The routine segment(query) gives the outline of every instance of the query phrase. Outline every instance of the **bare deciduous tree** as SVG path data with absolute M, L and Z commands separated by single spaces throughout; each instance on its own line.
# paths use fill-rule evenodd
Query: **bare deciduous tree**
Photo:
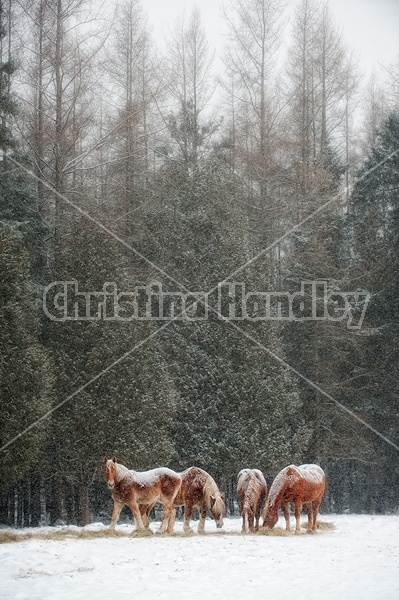
M 30 91 L 24 110 L 28 125 L 21 132 L 25 142 L 34 154 L 35 171 L 38 178 L 39 205 L 43 214 L 54 227 L 55 238 L 58 242 L 64 219 L 64 204 L 59 195 L 68 194 L 73 200 L 79 200 L 83 194 L 82 164 L 79 158 L 84 152 L 84 145 L 93 121 L 92 101 L 93 85 L 93 61 L 102 43 L 102 35 L 94 42 L 94 34 L 90 26 L 90 8 L 84 0 L 65 0 L 32 2 L 20 0 L 24 9 L 25 21 L 28 33 L 25 39 L 25 50 L 22 65 L 21 85 Z M 52 186 L 57 193 L 53 196 L 48 191 Z
M 172 118 L 168 118 L 168 111 L 163 111 L 164 119 L 167 124 L 171 138 L 178 148 L 187 170 L 191 170 L 196 167 L 199 156 L 200 148 L 205 149 L 207 141 L 214 131 L 211 120 L 204 118 L 205 109 L 208 107 L 212 92 L 210 85 L 210 73 L 213 58 L 210 54 L 207 40 L 202 24 L 199 10 L 195 8 L 187 21 L 182 17 L 178 20 L 168 43 L 167 59 L 165 63 L 165 69 L 164 85 L 167 93 L 172 100 L 176 113 Z

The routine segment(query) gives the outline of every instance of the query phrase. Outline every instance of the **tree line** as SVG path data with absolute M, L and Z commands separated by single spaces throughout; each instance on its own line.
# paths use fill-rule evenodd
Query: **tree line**
M 282 0 L 232 0 L 225 6 L 226 37 L 222 68 L 216 70 L 199 9 L 178 19 L 163 48 L 158 48 L 140 0 L 112 1 L 107 7 L 85 0 L 0 0 L 0 274 L 1 522 L 13 525 L 66 522 L 83 524 L 109 514 L 110 503 L 101 468 L 103 455 L 116 454 L 118 461 L 138 471 L 162 465 L 181 470 L 194 464 L 208 471 L 227 494 L 229 511 L 234 511 L 236 474 L 244 467 L 260 468 L 269 482 L 289 463 L 318 462 L 328 475 L 324 511 L 397 511 L 398 391 L 398 203 L 399 143 L 398 68 L 393 66 L 381 85 L 375 76 L 363 87 L 354 55 L 347 48 L 325 2 L 300 0 L 289 24 Z M 51 320 L 43 307 L 43 292 L 54 282 L 75 282 L 82 293 L 100 292 L 107 282 L 127 293 L 157 281 L 166 292 L 209 292 L 209 315 L 205 320 Z M 238 314 L 242 305 L 235 283 L 249 292 L 299 292 L 303 281 L 321 284 L 328 293 L 313 299 L 311 286 L 303 287 L 302 314 L 308 320 L 256 319 L 263 307 L 252 306 L 252 319 L 233 321 L 218 319 L 216 292 L 220 283 L 230 284 L 231 296 L 220 299 L 226 315 L 233 300 Z M 356 319 L 366 309 L 362 327 L 350 329 L 340 317 L 343 297 Z M 72 296 L 65 300 L 68 313 L 87 310 Z M 62 301 L 56 286 L 46 298 L 54 307 Z M 330 319 L 312 319 L 312 301 L 319 315 L 327 309 Z M 289 40 L 286 56 L 280 49 Z

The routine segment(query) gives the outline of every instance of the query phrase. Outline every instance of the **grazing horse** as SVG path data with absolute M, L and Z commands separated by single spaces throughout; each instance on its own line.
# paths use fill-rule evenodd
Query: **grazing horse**
M 164 518 L 157 533 L 163 533 L 166 529 L 169 533 L 173 532 L 175 517 L 174 501 L 179 492 L 181 484 L 181 475 L 167 468 L 159 468 L 143 472 L 130 471 L 124 466 L 116 462 L 116 458 L 110 459 L 104 456 L 105 475 L 108 485 L 112 492 L 114 506 L 109 530 L 114 530 L 123 506 L 128 505 L 134 516 L 137 532 L 145 529 L 139 507 L 140 504 L 153 505 L 157 500 L 164 505 Z
M 261 512 L 267 493 L 267 485 L 262 472 L 257 469 L 244 469 L 239 472 L 237 479 L 237 491 L 240 513 L 243 519 L 242 529 L 242 533 L 248 533 L 259 529 L 259 520 Z M 255 527 L 254 525 L 255 518 Z
M 278 509 L 282 506 L 286 522 L 286 530 L 290 532 L 289 503 L 293 503 L 295 507 L 296 528 L 295 533 L 300 534 L 300 516 L 302 505 L 304 503 L 308 516 L 308 521 L 307 532 L 316 532 L 317 528 L 317 518 L 319 507 L 321 503 L 325 488 L 325 474 L 319 465 L 312 464 L 305 464 L 298 467 L 294 465 L 286 466 L 276 477 L 271 487 L 263 515 L 264 520 L 263 525 L 272 529 L 278 520 Z
M 198 533 L 204 533 L 206 516 L 208 508 L 218 528 L 223 527 L 223 516 L 225 512 L 224 494 L 220 492 L 216 483 L 212 477 L 205 471 L 197 467 L 190 467 L 181 473 L 182 484 L 179 492 L 174 501 L 175 507 L 180 506 L 184 506 L 184 520 L 183 529 L 185 533 L 192 533 L 190 522 L 194 506 L 198 508 L 200 512 L 200 518 L 198 526 Z M 155 504 L 139 506 L 146 526 L 148 528 L 149 520 L 149 515 L 154 505 Z

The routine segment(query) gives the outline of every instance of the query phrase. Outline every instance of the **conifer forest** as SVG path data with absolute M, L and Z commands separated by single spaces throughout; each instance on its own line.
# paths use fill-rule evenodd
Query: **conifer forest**
M 0 523 L 15 526 L 64 523 L 81 524 L 110 517 L 112 502 L 102 473 L 104 454 L 138 472 L 164 465 L 179 471 L 193 465 L 206 469 L 225 493 L 228 512 L 236 510 L 236 474 L 244 467 L 261 469 L 269 485 L 277 473 L 288 464 L 319 463 L 328 476 L 321 512 L 396 513 L 399 505 L 399 61 L 366 77 L 325 1 L 299 0 L 290 4 L 282 0 L 228 0 L 224 2 L 225 33 L 216 52 L 203 24 L 201 6 L 180 16 L 163 41 L 155 37 L 142 0 L 0 0 Z

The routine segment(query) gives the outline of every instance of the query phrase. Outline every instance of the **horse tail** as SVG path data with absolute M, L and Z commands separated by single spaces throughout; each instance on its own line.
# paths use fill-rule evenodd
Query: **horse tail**
M 251 508 L 255 506 L 259 497 L 261 484 L 255 475 L 251 473 L 245 494 L 245 500 Z

